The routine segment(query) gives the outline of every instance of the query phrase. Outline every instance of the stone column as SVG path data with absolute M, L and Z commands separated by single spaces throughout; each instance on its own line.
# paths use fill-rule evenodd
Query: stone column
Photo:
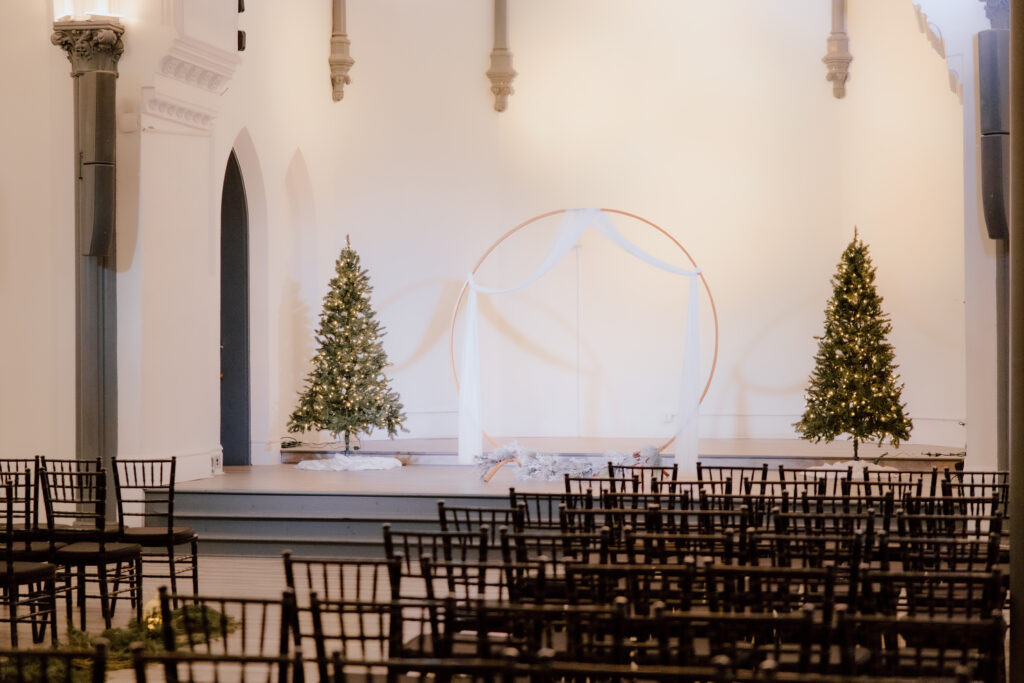
M 71 63 L 74 88 L 75 227 L 76 267 L 76 429 L 77 457 L 83 459 L 102 457 L 106 465 L 116 452 L 117 428 L 115 215 L 115 139 L 116 135 L 115 94 L 118 61 L 123 51 L 122 35 L 125 28 L 116 20 L 101 19 L 85 21 L 56 21 L 51 41 L 66 52 Z

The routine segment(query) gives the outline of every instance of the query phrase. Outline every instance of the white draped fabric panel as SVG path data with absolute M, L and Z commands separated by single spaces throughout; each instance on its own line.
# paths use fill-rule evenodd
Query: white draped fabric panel
M 678 268 L 645 252 L 623 236 L 600 209 L 573 209 L 566 212 L 549 250 L 537 270 L 521 283 L 505 288 L 489 288 L 477 284 L 472 273 L 467 278 L 467 298 L 463 324 L 462 358 L 459 373 L 459 432 L 458 461 L 462 464 L 472 464 L 474 456 L 483 453 L 478 318 L 478 294 L 503 294 L 523 289 L 547 273 L 567 255 L 587 229 L 592 229 L 637 258 L 659 269 L 688 277 L 688 293 L 682 376 L 680 380 L 680 400 L 674 450 L 676 460 L 683 472 L 696 470 L 700 383 L 698 282 L 697 277 L 700 272 Z

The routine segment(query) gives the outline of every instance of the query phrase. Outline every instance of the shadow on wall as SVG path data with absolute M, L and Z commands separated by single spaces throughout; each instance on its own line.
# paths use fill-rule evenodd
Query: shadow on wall
M 428 354 L 431 348 L 440 342 L 447 343 L 451 320 L 453 302 L 457 299 L 462 282 L 457 280 L 443 278 L 422 281 L 398 291 L 380 303 L 377 310 L 378 318 L 383 317 L 384 312 L 390 307 L 404 308 L 403 301 L 407 299 L 421 299 L 429 294 L 430 290 L 436 289 L 436 298 L 424 325 L 423 332 L 414 348 L 400 360 L 393 356 L 389 348 L 389 359 L 391 363 L 390 374 L 404 370 L 414 365 Z
M 284 283 L 279 312 L 280 328 L 279 348 L 280 352 L 280 368 L 288 368 L 288 377 L 283 377 L 279 385 L 279 401 L 282 424 L 282 436 L 286 434 L 288 417 L 298 402 L 298 396 L 310 367 L 310 362 L 315 352 L 314 333 L 315 321 L 309 304 L 301 294 L 299 284 L 293 279 L 289 279 Z
M 804 346 L 801 342 L 792 338 L 794 328 L 788 322 L 798 318 L 801 311 L 806 310 L 805 302 L 790 307 L 786 313 L 772 318 L 772 323 L 763 327 L 755 334 L 749 335 L 750 343 L 739 352 L 732 380 L 736 393 L 734 402 L 736 418 L 734 438 L 751 438 L 757 435 L 749 423 L 751 417 L 756 416 L 764 404 L 763 400 L 752 408 L 750 398 L 753 393 L 761 397 L 770 396 L 773 405 L 783 404 L 795 396 L 801 396 L 807 382 L 807 377 L 813 368 L 813 358 L 817 344 L 809 346 L 807 360 L 807 375 L 801 376 L 800 381 L 782 384 L 764 381 L 764 369 L 771 361 L 764 362 L 757 357 L 764 351 L 762 347 L 765 341 L 774 338 L 780 333 L 788 337 L 786 347 L 792 349 Z M 797 414 L 792 416 L 794 423 L 803 411 L 803 402 L 801 398 Z M 821 334 L 820 329 L 811 334 Z M 778 416 L 777 412 L 769 417 Z
M 323 285 L 318 280 L 318 224 L 309 170 L 301 150 L 296 149 L 289 163 L 284 180 L 285 197 L 289 232 L 292 237 L 290 272 L 292 277 L 286 278 L 282 285 L 279 313 L 279 367 L 282 372 L 279 383 L 279 401 L 282 437 L 286 432 L 288 417 L 297 404 L 297 398 L 310 367 L 310 360 L 316 351 L 314 335 L 317 315 L 312 308 Z

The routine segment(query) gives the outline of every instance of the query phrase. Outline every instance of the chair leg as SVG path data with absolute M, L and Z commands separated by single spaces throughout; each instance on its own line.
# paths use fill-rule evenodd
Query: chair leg
M 122 572 L 122 565 L 121 561 L 117 561 L 113 581 L 113 589 L 110 593 L 110 616 L 113 618 L 116 608 L 117 601 L 120 594 L 120 587 Z M 129 589 L 132 587 L 129 584 Z
M 47 579 L 46 589 L 48 594 L 48 603 L 51 613 L 50 624 L 52 645 L 56 647 L 58 643 L 57 628 L 57 616 L 56 577 Z
M 192 590 L 194 595 L 199 595 L 198 578 L 198 540 L 193 540 L 190 545 L 191 554 Z
M 143 561 L 141 555 L 134 561 L 134 568 L 135 574 L 133 584 L 134 588 L 133 592 L 136 615 L 136 620 L 139 624 L 143 624 L 143 604 L 142 600 L 143 596 Z
M 168 570 L 171 592 L 175 597 L 173 606 L 176 610 L 178 607 L 178 603 L 177 576 L 175 560 L 175 547 L 172 543 L 167 546 L 168 560 Z
M 20 588 L 16 585 L 11 585 L 4 588 L 4 600 L 8 606 L 8 616 L 10 621 L 11 639 L 11 644 L 13 648 L 17 648 L 19 644 L 17 622 L 17 602 Z
M 97 567 L 97 575 L 101 605 L 101 610 L 106 630 L 112 627 L 112 608 L 107 581 L 107 567 L 101 560 Z
M 76 588 L 80 619 L 80 628 L 84 631 L 86 628 L 86 569 L 84 565 L 77 566 L 77 590 Z

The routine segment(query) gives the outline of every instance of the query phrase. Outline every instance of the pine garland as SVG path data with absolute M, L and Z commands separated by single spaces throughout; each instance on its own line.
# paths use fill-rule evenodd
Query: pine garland
M 804 439 L 830 442 L 843 433 L 848 434 L 854 443 L 854 459 L 858 458 L 858 442 L 877 439 L 881 444 L 887 436 L 895 447 L 910 437 L 912 423 L 901 400 L 903 385 L 899 380 L 893 347 L 887 340 L 891 325 L 875 287 L 875 271 L 866 246 L 859 238 L 855 229 L 854 238 L 844 252 L 832 282 L 834 291 L 826 306 L 824 332 L 819 341 L 815 364 L 806 393 L 806 408 L 800 421 L 794 425 Z
M 325 297 L 316 338 L 319 348 L 315 356 L 297 407 L 291 415 L 288 425 L 288 431 L 326 430 L 335 435 L 344 434 L 345 452 L 349 452 L 350 436 L 375 428 L 386 429 L 392 439 L 402 427 L 405 417 L 398 394 L 391 389 L 383 370 L 389 363 L 381 341 L 385 331 L 377 320 L 370 304 L 371 289 L 367 272 L 361 268 L 359 258 L 346 237 L 346 244 L 336 263 L 336 274 L 329 284 L 329 290 Z

